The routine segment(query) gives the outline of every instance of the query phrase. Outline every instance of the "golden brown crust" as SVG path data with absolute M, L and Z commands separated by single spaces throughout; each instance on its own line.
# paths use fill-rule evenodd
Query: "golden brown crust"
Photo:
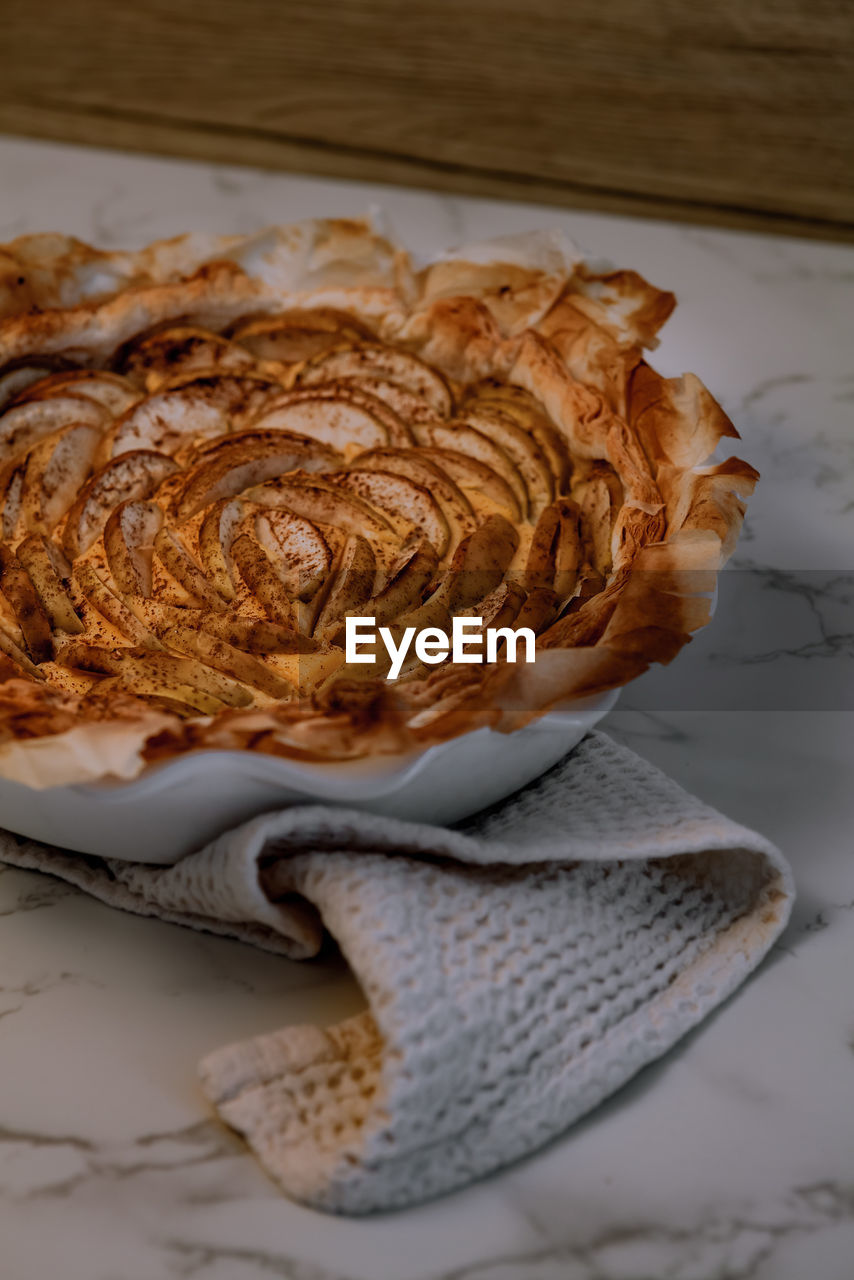
M 738 459 L 702 466 L 732 425 L 697 378 L 663 379 L 641 357 L 675 302 L 630 271 L 594 273 L 554 235 L 475 246 L 415 272 L 405 253 L 361 222 L 334 220 L 277 228 L 248 239 L 188 235 L 133 254 L 107 254 L 63 237 L 25 237 L 0 252 L 0 774 L 44 785 L 122 773 L 197 747 L 235 747 L 319 761 L 401 751 L 487 724 L 510 731 L 561 700 L 625 684 L 654 661 L 668 662 L 707 619 L 715 573 L 731 550 L 757 473 Z M 386 660 L 350 669 L 341 646 L 345 616 L 362 611 L 400 633 L 406 626 L 448 626 L 455 613 L 473 614 L 496 626 L 530 626 L 538 636 L 536 663 L 427 666 L 412 659 L 392 684 Z

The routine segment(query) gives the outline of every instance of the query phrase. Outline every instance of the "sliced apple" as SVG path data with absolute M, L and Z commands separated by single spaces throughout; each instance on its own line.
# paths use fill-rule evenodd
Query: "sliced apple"
M 49 534 L 73 504 L 90 472 L 101 435 L 100 430 L 92 426 L 75 423 L 43 439 L 29 453 L 23 480 L 20 515 L 25 531 Z
M 451 537 L 450 527 L 441 507 L 427 487 L 395 472 L 376 469 L 351 469 L 339 475 L 338 482 L 342 487 L 362 497 L 373 507 L 414 524 L 435 549 L 440 558 L 446 553 Z
M 244 532 L 237 535 L 232 542 L 231 554 L 243 580 L 270 620 L 291 629 L 296 618 L 291 594 L 265 551 L 253 537 Z
M 345 403 L 353 405 L 382 429 L 389 443 L 398 446 L 406 446 L 413 442 L 412 434 L 404 421 L 385 400 L 370 393 L 361 383 L 359 379 L 334 380 L 313 386 L 300 386 L 281 393 L 268 407 L 267 412 L 275 406 L 284 407 L 293 404 L 303 404 L 318 401 L 333 404 Z M 352 415 L 352 423 L 358 423 L 357 415 Z M 360 434 L 364 434 L 364 428 L 358 427 Z
M 339 649 L 323 647 L 312 653 L 274 656 L 270 658 L 270 662 L 278 672 L 295 685 L 301 697 L 313 696 L 344 664 L 344 655 Z
M 37 365 L 25 365 L 14 368 L 8 369 L 0 375 L 0 412 L 4 409 L 22 394 L 30 386 L 48 376 L 52 371 L 50 367 Z
M 454 613 L 473 607 L 501 584 L 513 558 L 519 541 L 515 528 L 500 515 L 491 515 L 458 546 L 440 592 L 449 612 Z
M 355 493 L 348 492 L 323 477 L 295 472 L 246 491 L 246 498 L 261 505 L 285 508 L 312 521 L 332 525 L 348 534 L 356 534 L 381 541 L 393 534 L 395 528 L 384 515 Z
M 334 468 L 338 460 L 336 452 L 320 442 L 283 431 L 246 431 L 235 437 L 228 437 L 206 452 L 201 459 L 185 473 L 183 485 L 173 507 L 177 519 L 182 522 L 212 503 L 233 497 L 250 487 L 299 468 L 310 472 Z
M 205 606 L 216 611 L 223 611 L 227 604 L 214 588 L 193 558 L 179 535 L 167 527 L 161 527 L 154 537 L 154 553 L 168 573 L 183 589 L 193 604 L 197 606 Z
M 245 505 L 238 499 L 221 501 L 211 506 L 200 525 L 198 533 L 198 547 L 199 557 L 205 573 L 219 595 L 226 601 L 232 601 L 235 596 L 235 575 L 231 555 L 232 541 L 245 514 Z
M 348 314 L 328 307 L 309 310 L 291 310 L 275 315 L 249 318 L 232 327 L 229 335 L 259 359 L 289 365 L 301 362 L 328 350 L 332 346 L 348 346 L 373 336 L 364 324 Z
M 453 399 L 448 384 L 440 373 L 413 354 L 379 344 L 365 344 L 354 348 L 324 353 L 311 360 L 300 374 L 300 381 L 307 384 L 340 377 L 357 378 L 365 375 L 382 378 L 399 384 L 427 401 L 440 418 L 449 418 L 453 408 Z
M 17 398 L 17 402 L 40 400 L 66 394 L 82 395 L 99 403 L 114 416 L 124 412 L 141 397 L 137 388 L 125 378 L 115 373 L 103 370 L 78 369 L 53 373 L 29 386 Z
M 0 456 L 6 464 L 26 453 L 43 438 L 73 423 L 87 425 L 102 430 L 111 422 L 111 416 L 108 410 L 96 401 L 82 395 L 65 394 L 10 406 L 0 417 Z
M 500 447 L 515 464 L 524 482 L 528 498 L 528 513 L 536 519 L 541 512 L 555 496 L 554 478 L 546 457 L 534 438 L 514 421 L 511 416 L 497 409 L 466 414 L 465 422 Z
M 422 447 L 442 449 L 464 454 L 487 467 L 511 489 L 516 501 L 516 508 L 522 516 L 527 515 L 529 504 L 528 491 L 518 467 L 502 447 L 480 431 L 463 422 L 457 421 L 452 423 L 417 425 L 415 429 L 416 438 Z
M 21 463 L 17 467 L 13 464 L 0 472 L 0 490 L 2 490 L 2 535 L 6 541 L 15 541 L 20 520 L 25 464 Z
M 447 602 L 447 596 L 441 587 L 422 603 L 410 610 L 397 615 L 396 624 L 396 634 L 401 635 L 407 627 L 414 627 L 416 632 L 428 628 L 436 628 L 450 634 L 452 625 L 452 619 Z
M 174 627 L 189 627 L 199 630 L 209 619 L 221 616 L 207 609 L 190 606 L 182 607 L 167 603 L 161 600 L 133 593 L 124 594 L 124 602 L 138 620 L 149 630 L 162 640 L 166 631 Z
M 622 487 L 619 479 L 608 465 L 595 463 L 584 478 L 579 478 L 572 486 L 571 494 L 580 509 L 581 523 L 587 545 L 593 548 L 593 565 L 599 574 L 607 575 L 611 566 L 612 554 L 611 539 L 615 516 L 622 503 Z
M 134 614 L 100 577 L 92 564 L 86 561 L 78 561 L 74 571 L 74 577 L 82 592 L 96 610 L 134 645 L 157 650 L 163 647 L 155 635 L 144 626 Z
M 336 377 L 330 383 L 316 375 L 299 380 L 301 385 L 314 386 L 333 386 L 344 392 L 363 392 L 387 405 L 404 424 L 433 421 L 438 417 L 436 411 L 427 399 L 410 389 L 388 379 L 366 374 L 359 377 Z
M 58 657 L 65 665 L 117 677 L 123 687 L 142 696 L 166 696 L 184 702 L 205 714 L 215 714 L 225 706 L 244 707 L 252 703 L 252 695 L 243 685 L 191 658 L 177 657 L 168 653 L 129 648 L 108 647 L 68 641 L 59 648 Z
M 108 447 L 113 458 L 129 450 L 149 449 L 172 455 L 198 441 L 221 435 L 231 430 L 234 422 L 241 423 L 246 416 L 256 413 L 278 385 L 271 380 L 253 375 L 214 374 L 193 377 L 176 385 L 166 385 L 133 406 L 117 420 L 108 438 Z
M 132 500 L 121 503 L 111 514 L 105 525 L 103 538 L 106 557 L 112 577 L 121 592 L 128 594 L 139 594 L 147 598 L 152 592 L 152 558 L 155 539 L 163 523 L 163 513 L 156 503 Z
M 481 617 L 485 628 L 511 627 L 515 622 L 526 598 L 525 590 L 517 583 L 504 581 L 475 605 L 469 609 L 458 611 L 458 616 L 466 616 Z
M 224 673 L 276 700 L 290 700 L 295 694 L 294 686 L 265 665 L 261 660 L 204 630 L 199 631 L 187 626 L 176 626 L 165 633 L 166 642 L 173 648 L 198 660 L 207 666 Z
M 515 628 L 529 627 L 537 636 L 554 621 L 557 616 L 561 603 L 557 595 L 553 590 L 543 587 L 538 587 L 529 592 L 515 620 Z
M 133 380 L 150 392 L 156 389 L 169 378 L 203 371 L 220 373 L 246 370 L 254 367 L 254 360 L 245 348 L 209 330 L 191 325 L 173 325 L 149 333 L 126 349 L 122 361 L 123 371 Z
M 385 584 L 380 592 L 371 597 L 366 606 L 366 616 L 375 618 L 377 625 L 385 625 L 419 607 L 426 591 L 435 577 L 438 565 L 436 550 L 430 542 L 418 537 L 405 544 L 397 558 L 392 564 Z
M 455 449 L 423 447 L 417 451 L 418 455 L 437 466 L 461 488 L 483 496 L 508 511 L 514 520 L 522 519 L 521 505 L 516 493 L 504 477 L 495 471 L 491 466 Z
M 69 675 L 74 684 L 81 684 L 81 708 L 103 708 L 110 715 L 114 713 L 115 700 L 117 696 L 143 703 L 146 707 L 185 719 L 198 715 L 199 707 L 174 695 L 150 691 L 151 680 L 144 681 L 146 692 L 142 692 L 139 687 L 128 688 L 119 677 L 98 675 L 61 668 L 65 683 Z M 224 709 L 224 704 L 215 699 L 207 699 L 207 705 L 212 708 L 210 715 Z M 194 697 L 193 690 L 188 690 L 189 697 Z M 88 681 L 87 685 L 83 687 L 83 681 Z M 161 688 L 154 682 L 154 688 Z
M 0 626 L 0 652 L 15 664 L 18 676 L 27 677 L 42 682 L 46 679 L 40 668 L 29 657 L 13 638 L 9 636 L 4 627 Z
M 583 559 L 583 553 L 579 525 L 579 509 L 575 503 L 567 499 L 559 499 L 544 510 L 536 526 L 528 553 L 525 571 L 525 581 L 529 589 L 552 588 L 560 599 L 567 599 L 574 591 Z
M 101 533 L 113 509 L 122 501 L 146 499 L 151 496 L 165 479 L 177 470 L 177 464 L 170 458 L 160 453 L 146 450 L 134 450 L 123 454 L 106 464 L 88 480 L 66 518 L 62 535 L 62 548 L 71 561 L 88 549 Z
M 224 640 L 237 648 L 250 652 L 268 655 L 285 654 L 307 654 L 316 652 L 318 648 L 317 642 L 297 631 L 264 619 L 248 619 L 222 614 L 206 616 L 201 625 L 205 631 Z
M 327 537 L 312 521 L 286 510 L 266 509 L 255 514 L 253 525 L 255 536 L 276 567 L 289 595 L 301 601 L 310 601 L 322 584 L 328 580 L 336 548 L 331 536 Z
M 376 559 L 371 544 L 358 534 L 353 534 L 344 542 L 327 590 L 323 597 L 313 630 L 315 634 L 322 635 L 347 613 L 356 611 L 370 599 L 374 590 L 376 578 Z
M 352 461 L 351 470 L 378 470 L 401 476 L 428 490 L 441 508 L 450 532 L 450 543 L 444 554 L 456 547 L 462 538 L 476 527 L 477 519 L 469 499 L 441 463 L 440 451 L 376 449 L 358 455 Z M 518 515 L 515 498 L 508 489 L 510 510 Z M 437 457 L 428 456 L 435 451 Z
M 244 444 L 278 445 L 282 447 L 289 443 L 294 450 L 302 450 L 306 457 L 316 460 L 330 470 L 343 464 L 343 455 L 330 446 L 311 437 L 274 428 L 269 430 L 252 427 L 244 427 L 225 436 L 197 444 L 186 456 L 186 466 L 194 465 L 198 462 L 212 460 Z
M 522 388 L 495 382 L 494 385 L 486 385 L 476 392 L 469 402 L 474 410 L 498 410 L 513 419 L 516 424 L 531 435 L 547 460 L 558 493 L 563 492 L 569 480 L 571 469 L 571 460 L 565 438 L 550 421 L 544 409 L 535 398 Z
M 398 418 L 391 427 L 388 407 L 377 401 L 370 405 L 366 397 L 347 392 L 320 387 L 284 392 L 262 408 L 251 424 L 256 429 L 282 429 L 319 440 L 343 452 L 349 445 L 363 449 L 381 445 L 407 443 L 410 438 L 407 430 Z
M 84 630 L 83 625 L 75 610 L 63 580 L 68 581 L 71 568 L 57 547 L 41 534 L 31 534 L 17 547 L 17 555 L 30 577 L 53 627 L 69 634 L 78 634 Z
M 21 632 L 28 652 L 35 663 L 49 660 L 53 655 L 53 649 L 50 620 L 42 604 L 37 591 L 24 565 L 7 546 L 0 544 L 0 590 L 11 608 Z

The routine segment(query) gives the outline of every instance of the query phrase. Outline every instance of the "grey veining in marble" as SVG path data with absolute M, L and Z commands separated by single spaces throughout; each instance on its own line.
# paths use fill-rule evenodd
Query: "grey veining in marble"
M 590 253 L 636 269 L 679 295 L 680 305 L 653 360 L 670 375 L 694 368 L 716 393 L 745 436 L 739 451 L 764 474 L 714 624 L 672 668 L 639 681 L 610 718 L 610 731 L 707 800 L 777 841 L 794 866 L 801 894 L 790 927 L 756 977 L 678 1048 L 562 1139 L 532 1158 L 461 1193 L 411 1211 L 362 1221 L 332 1220 L 284 1201 L 235 1140 L 206 1111 L 195 1083 L 195 1062 L 212 1047 L 293 1021 L 333 1022 L 362 1006 L 360 990 L 336 959 L 300 966 L 230 942 L 112 912 L 58 882 L 0 869 L 0 1277 L 4 1280 L 270 1280 L 849 1280 L 854 1272 L 854 701 L 852 615 L 854 555 L 854 252 L 851 248 L 364 186 L 0 140 L 0 238 L 59 227 L 106 246 L 133 245 L 193 227 L 244 232 L 272 221 L 384 206 L 397 233 L 421 252 L 456 242 L 561 223 Z

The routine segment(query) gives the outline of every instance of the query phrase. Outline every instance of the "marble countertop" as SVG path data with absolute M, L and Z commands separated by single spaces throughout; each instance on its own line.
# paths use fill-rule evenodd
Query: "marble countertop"
M 742 453 L 764 474 L 713 624 L 682 660 L 629 689 L 605 727 L 701 797 L 777 841 L 794 867 L 800 894 L 790 927 L 757 975 L 699 1029 L 561 1140 L 499 1175 L 419 1209 L 358 1221 L 327 1218 L 284 1200 L 233 1136 L 211 1118 L 196 1087 L 195 1062 L 211 1048 L 295 1021 L 334 1022 L 362 1006 L 361 994 L 341 963 L 295 965 L 243 945 L 114 912 L 55 881 L 0 869 L 0 1272 L 4 1280 L 196 1280 L 838 1280 L 850 1280 L 854 1256 L 854 722 L 852 549 L 854 545 L 854 248 L 114 154 L 0 139 L 0 242 L 27 231 L 62 229 L 107 247 L 132 246 L 192 227 L 235 232 L 315 214 L 354 214 L 382 204 L 398 234 L 417 251 L 534 227 L 562 225 L 591 253 L 634 268 L 678 294 L 680 305 L 653 360 L 668 375 L 694 368 L 715 393 L 743 433 Z

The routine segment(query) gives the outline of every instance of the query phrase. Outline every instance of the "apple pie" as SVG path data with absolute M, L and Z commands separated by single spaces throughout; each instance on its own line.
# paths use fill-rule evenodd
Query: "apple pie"
M 421 266 L 365 222 L 332 220 L 277 228 L 250 238 L 181 237 L 134 253 L 105 253 L 58 235 L 25 237 L 0 249 L 0 771 L 37 748 L 53 782 L 138 772 L 146 763 L 193 749 L 239 748 L 324 761 L 403 751 L 484 725 L 510 731 L 562 700 L 615 687 L 674 654 L 708 618 L 715 573 L 731 551 L 757 473 L 738 459 L 708 462 L 720 439 L 737 433 L 697 377 L 663 378 L 643 358 L 676 301 L 628 270 L 596 271 L 556 234 L 524 237 L 475 246 Z M 346 661 L 345 620 L 368 616 L 397 636 L 410 627 L 448 629 L 456 616 L 479 618 L 490 627 L 531 628 L 537 637 L 535 663 L 427 664 L 411 654 L 393 682 L 384 651 L 367 664 Z

